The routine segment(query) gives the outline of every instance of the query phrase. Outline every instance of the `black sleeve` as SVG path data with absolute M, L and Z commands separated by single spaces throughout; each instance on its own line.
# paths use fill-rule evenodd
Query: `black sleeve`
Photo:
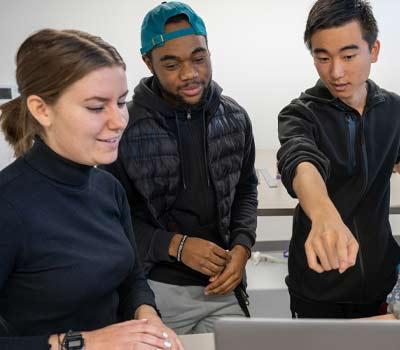
M 119 288 L 120 301 L 119 310 L 122 320 L 129 320 L 133 318 L 135 311 L 139 306 L 144 304 L 152 306 L 156 309 L 154 294 L 148 284 L 143 270 L 141 264 L 137 250 L 131 222 L 129 205 L 125 193 L 121 187 L 120 192 L 121 223 L 128 238 L 132 246 L 135 258 L 134 267 L 130 274 L 124 282 Z
M 250 119 L 246 113 L 245 146 L 243 160 L 239 182 L 236 187 L 235 195 L 231 210 L 231 217 L 230 228 L 231 238 L 230 247 L 232 248 L 234 245 L 239 244 L 246 246 L 250 251 L 255 242 L 257 222 L 257 208 L 258 204 L 257 195 L 257 189 L 258 181 L 254 167 L 255 159 L 255 146 Z
M 0 291 L 4 288 L 6 282 L 20 258 L 22 253 L 24 244 L 26 240 L 24 236 L 24 228 L 14 209 L 10 204 L 0 198 Z M 0 314 L 0 349 L 9 350 L 23 350 L 27 349 L 36 350 L 48 350 L 48 335 L 28 337 L 19 337 L 15 336 L 15 331 L 11 325 Z
M 130 206 L 132 223 L 139 252 L 140 259 L 143 263 L 143 267 L 146 273 L 150 270 L 153 265 L 161 261 L 172 262 L 175 260 L 168 253 L 169 244 L 175 233 L 166 230 L 159 226 L 154 220 L 146 205 L 145 201 L 136 189 L 129 173 L 128 169 L 134 170 L 125 164 L 130 161 L 126 155 L 129 149 L 124 137 L 121 140 L 119 156 L 114 163 L 101 167 L 115 176 L 120 181 L 126 192 Z
M 25 349 L 34 350 L 49 350 L 48 336 L 32 336 L 30 337 L 0 337 L 0 349 L 5 350 L 27 350 Z
M 294 100 L 291 104 L 283 109 L 278 116 L 278 132 L 281 145 L 277 155 L 278 161 L 278 170 L 281 175 L 282 181 L 288 192 L 292 197 L 296 198 L 292 183 L 295 176 L 297 166 L 302 162 L 310 162 L 315 166 L 325 182 L 329 176 L 330 170 L 330 163 L 328 158 L 319 150 L 317 145 L 318 137 L 316 125 L 317 121 L 313 112 L 299 100 Z

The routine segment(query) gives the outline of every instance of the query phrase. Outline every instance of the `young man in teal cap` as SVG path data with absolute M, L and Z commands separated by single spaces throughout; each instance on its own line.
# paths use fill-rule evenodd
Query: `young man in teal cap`
M 212 79 L 212 72 L 205 25 L 201 18 L 187 5 L 176 1 L 159 5 L 147 14 L 141 26 L 142 58 L 153 75 L 143 79 L 135 89 L 132 103 L 127 104 L 131 119 L 120 143 L 119 159 L 107 169 L 117 177 L 126 189 L 132 210 L 132 218 L 140 254 L 164 322 L 179 334 L 211 332 L 215 318 L 223 316 L 248 316 L 245 288 L 245 266 L 255 240 L 257 200 L 257 180 L 254 167 L 255 149 L 250 120 L 245 110 L 232 99 L 221 94 L 222 90 Z

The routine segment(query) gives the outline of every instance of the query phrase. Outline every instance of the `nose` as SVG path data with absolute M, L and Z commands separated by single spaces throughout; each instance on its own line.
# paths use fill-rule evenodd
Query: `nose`
M 195 66 L 190 62 L 185 62 L 182 66 L 180 73 L 180 79 L 183 81 L 188 80 L 192 80 L 198 77 L 198 72 Z
M 118 105 L 116 106 L 110 110 L 109 116 L 108 123 L 109 128 L 113 130 L 124 130 L 127 125 L 129 117 L 128 114 L 127 108 L 125 105 L 122 109 Z
M 332 60 L 331 69 L 330 71 L 331 77 L 333 80 L 337 80 L 343 77 L 344 75 L 344 68 L 343 63 L 338 59 L 334 59 L 336 60 Z

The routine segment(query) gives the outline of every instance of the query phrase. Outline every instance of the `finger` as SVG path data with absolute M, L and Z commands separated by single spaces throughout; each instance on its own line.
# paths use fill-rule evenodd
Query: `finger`
M 213 294 L 218 295 L 225 295 L 233 291 L 241 281 L 240 279 L 232 279 L 230 285 L 229 283 L 225 284 L 220 287 L 220 290 L 215 290 L 214 289 Z M 228 280 L 227 282 L 229 282 Z
M 215 272 L 211 271 L 208 267 L 204 266 L 200 266 L 199 270 L 197 270 L 207 276 L 215 276 L 216 274 Z
M 339 273 L 343 273 L 350 265 L 349 266 L 348 255 L 348 249 L 347 240 L 345 236 L 340 236 L 338 240 L 336 245 L 336 249 L 339 261 Z
M 231 257 L 229 251 L 227 251 L 216 245 L 212 248 L 212 253 L 216 255 L 225 261 L 230 261 Z
M 166 335 L 167 333 L 170 340 L 171 338 L 172 346 L 172 350 L 184 350 L 183 345 L 179 338 L 173 330 L 169 328 L 166 328 Z
M 134 343 L 139 343 L 148 345 L 154 348 L 163 349 L 168 350 L 172 348 L 172 345 L 171 340 L 167 339 L 161 339 L 157 337 L 148 334 L 142 333 L 136 333 L 130 337 L 129 342 Z
M 216 254 L 212 253 L 209 257 L 209 261 L 210 261 L 216 265 L 221 267 L 225 267 L 228 262 L 228 260 L 222 258 Z
M 326 255 L 331 269 L 338 269 L 339 267 L 339 261 L 337 252 L 336 247 L 336 242 L 331 238 L 333 237 L 327 234 L 322 240 L 322 245 L 325 252 L 329 252 Z
M 233 276 L 232 276 L 226 280 L 223 284 L 209 291 L 209 294 L 222 294 L 226 293 L 230 286 L 235 284 L 237 282 L 237 278 Z
M 349 262 L 350 266 L 354 266 L 356 263 L 357 256 L 359 248 L 359 246 L 358 242 L 354 239 L 352 239 L 350 243 L 348 245 L 348 264 Z
M 317 258 L 317 257 L 313 248 L 306 242 L 305 246 L 305 250 L 308 264 L 309 268 L 319 273 L 321 273 L 324 271 L 321 265 L 318 263 Z
M 220 277 L 221 273 L 218 274 L 213 276 L 212 275 L 209 279 L 210 284 L 211 283 L 215 281 Z
M 320 240 L 315 240 L 313 243 L 313 245 L 314 251 L 319 260 L 322 267 L 324 271 L 328 271 L 332 270 L 325 248 Z
M 168 335 L 164 332 L 162 328 L 155 325 L 148 323 L 144 323 L 146 324 L 132 325 L 128 328 L 127 327 L 127 332 L 130 334 L 135 334 L 135 333 L 151 335 L 160 339 L 165 340 Z
M 232 292 L 237 287 L 241 281 L 242 280 L 237 280 L 233 282 L 232 283 L 232 284 L 225 288 L 225 290 L 220 293 L 222 294 L 228 294 Z
M 122 327 L 120 328 L 136 326 L 147 324 L 148 324 L 148 320 L 146 319 L 133 319 L 135 320 L 130 320 L 114 324 L 109 327 Z
M 215 264 L 210 261 L 206 260 L 204 263 L 204 267 L 211 271 L 212 273 L 212 275 L 216 275 L 222 272 L 222 270 L 226 267 L 224 266 L 220 266 Z
M 233 273 L 233 271 L 227 271 L 227 268 L 219 277 L 217 280 L 210 284 L 205 288 L 205 292 L 206 294 L 210 292 L 212 290 L 216 288 L 217 288 L 225 283 Z

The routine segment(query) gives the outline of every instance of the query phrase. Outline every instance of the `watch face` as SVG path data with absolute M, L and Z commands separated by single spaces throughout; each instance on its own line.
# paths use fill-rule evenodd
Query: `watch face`
M 68 340 L 67 345 L 67 349 L 82 349 L 84 344 L 83 343 L 83 339 L 81 338 L 76 339 Z
M 84 348 L 84 339 L 80 333 L 76 332 L 72 332 L 66 335 L 64 348 L 67 350 L 83 350 Z

